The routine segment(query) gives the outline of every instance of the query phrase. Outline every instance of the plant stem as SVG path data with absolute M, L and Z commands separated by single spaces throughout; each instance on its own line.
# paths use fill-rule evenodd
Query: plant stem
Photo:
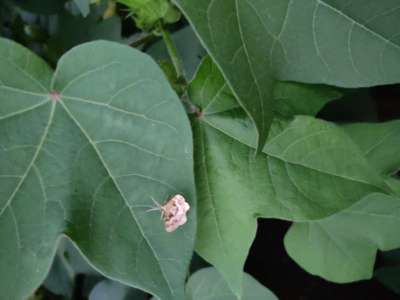
M 154 41 L 157 39 L 157 36 L 156 36 L 152 34 L 149 34 L 136 40 L 132 43 L 131 42 L 130 46 L 135 48 L 141 46 L 141 45 L 145 45 Z
M 172 63 L 175 69 L 178 79 L 184 79 L 184 75 L 182 63 L 178 54 L 178 52 L 170 35 L 168 31 L 163 28 L 163 26 L 160 26 L 160 30 L 167 49 L 169 55 L 172 61 Z

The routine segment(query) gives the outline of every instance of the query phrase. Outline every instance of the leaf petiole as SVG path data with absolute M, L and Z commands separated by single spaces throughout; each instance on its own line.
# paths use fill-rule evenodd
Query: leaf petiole
M 175 69 L 177 76 L 178 79 L 183 80 L 184 78 L 184 74 L 182 62 L 180 58 L 176 47 L 175 46 L 169 33 L 162 25 L 159 25 L 159 30 L 165 43 L 168 53 L 171 59 L 173 65 Z

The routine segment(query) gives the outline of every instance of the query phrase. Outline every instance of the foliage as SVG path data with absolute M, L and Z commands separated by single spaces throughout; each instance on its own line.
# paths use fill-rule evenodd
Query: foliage
M 203 300 L 207 299 L 212 300 L 229 299 L 233 299 L 234 295 L 219 274 L 214 268 L 204 268 L 192 275 L 188 281 L 186 291 L 188 300 Z M 243 294 L 241 299 L 246 300 L 277 300 L 276 296 L 264 287 L 248 274 L 244 274 L 243 287 Z
M 8 250 L 2 257 L 3 267 L 11 276 L 2 281 L 2 291 L 7 297 L 18 299 L 29 295 L 33 287 L 42 281 L 52 257 L 58 235 L 63 232 L 72 238 L 97 269 L 109 276 L 142 288 L 166 299 L 180 299 L 187 265 L 191 256 L 195 227 L 195 218 L 182 230 L 172 235 L 165 234 L 156 214 L 147 214 L 145 209 L 152 206 L 152 199 L 164 199 L 181 191 L 192 203 L 192 216 L 195 212 L 191 154 L 191 135 L 187 118 L 177 98 L 154 62 L 140 52 L 109 42 L 95 42 L 78 46 L 62 57 L 54 74 L 45 63 L 27 50 L 7 40 L 2 40 L 0 45 L 2 69 L 9 72 L 1 74 L 3 102 L 1 119 L 7 132 L 2 137 L 2 177 L 3 191 L 1 236 L 9 237 Z M 25 287 L 20 276 L 22 272 L 32 281 Z M 29 127 L 29 132 L 20 129 Z M 14 286 L 24 287 L 16 290 Z M 127 161 L 128 156 L 134 163 Z
M 372 87 L 400 83 L 400 41 L 399 37 L 400 11 L 394 0 L 377 1 L 311 0 L 307 1 L 237 0 L 97 0 L 22 1 L 8 0 L 0 4 L 0 238 L 1 299 L 52 299 L 51 293 L 69 299 L 76 297 L 93 300 L 116 299 L 200 300 L 205 299 L 278 299 L 275 295 L 243 270 L 256 234 L 259 218 L 279 219 L 292 223 L 283 240 L 287 254 L 306 272 L 336 283 L 347 283 L 373 278 L 377 253 L 400 248 L 400 155 L 400 120 L 376 122 L 383 114 L 371 104 Z M 160 206 L 177 193 L 183 195 L 190 205 L 187 223 L 171 233 L 165 232 Z M 389 288 L 399 292 L 399 261 L 387 263 L 387 253 L 374 275 Z M 333 107 L 339 103 L 356 114 L 347 121 Z

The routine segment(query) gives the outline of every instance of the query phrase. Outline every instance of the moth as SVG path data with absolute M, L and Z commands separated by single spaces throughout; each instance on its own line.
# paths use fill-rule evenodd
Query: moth
M 161 211 L 161 219 L 163 220 L 165 229 L 168 232 L 172 232 L 187 222 L 187 213 L 190 209 L 190 205 L 187 203 L 185 198 L 181 194 L 176 194 L 171 198 L 163 205 L 161 205 L 153 199 L 153 201 L 157 206 L 148 211 L 153 211 L 157 210 Z

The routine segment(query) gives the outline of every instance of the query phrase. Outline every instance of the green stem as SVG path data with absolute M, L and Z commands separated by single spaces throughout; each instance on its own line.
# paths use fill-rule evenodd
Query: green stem
M 171 59 L 177 75 L 178 79 L 184 79 L 184 75 L 182 63 L 181 61 L 177 50 L 168 31 L 163 28 L 163 26 L 160 26 L 160 30 L 164 41 L 168 52 Z
M 156 40 L 157 38 L 158 37 L 152 34 L 149 34 L 136 40 L 132 43 L 129 45 L 135 48 L 141 46 L 141 45 L 145 45 L 150 43 Z

